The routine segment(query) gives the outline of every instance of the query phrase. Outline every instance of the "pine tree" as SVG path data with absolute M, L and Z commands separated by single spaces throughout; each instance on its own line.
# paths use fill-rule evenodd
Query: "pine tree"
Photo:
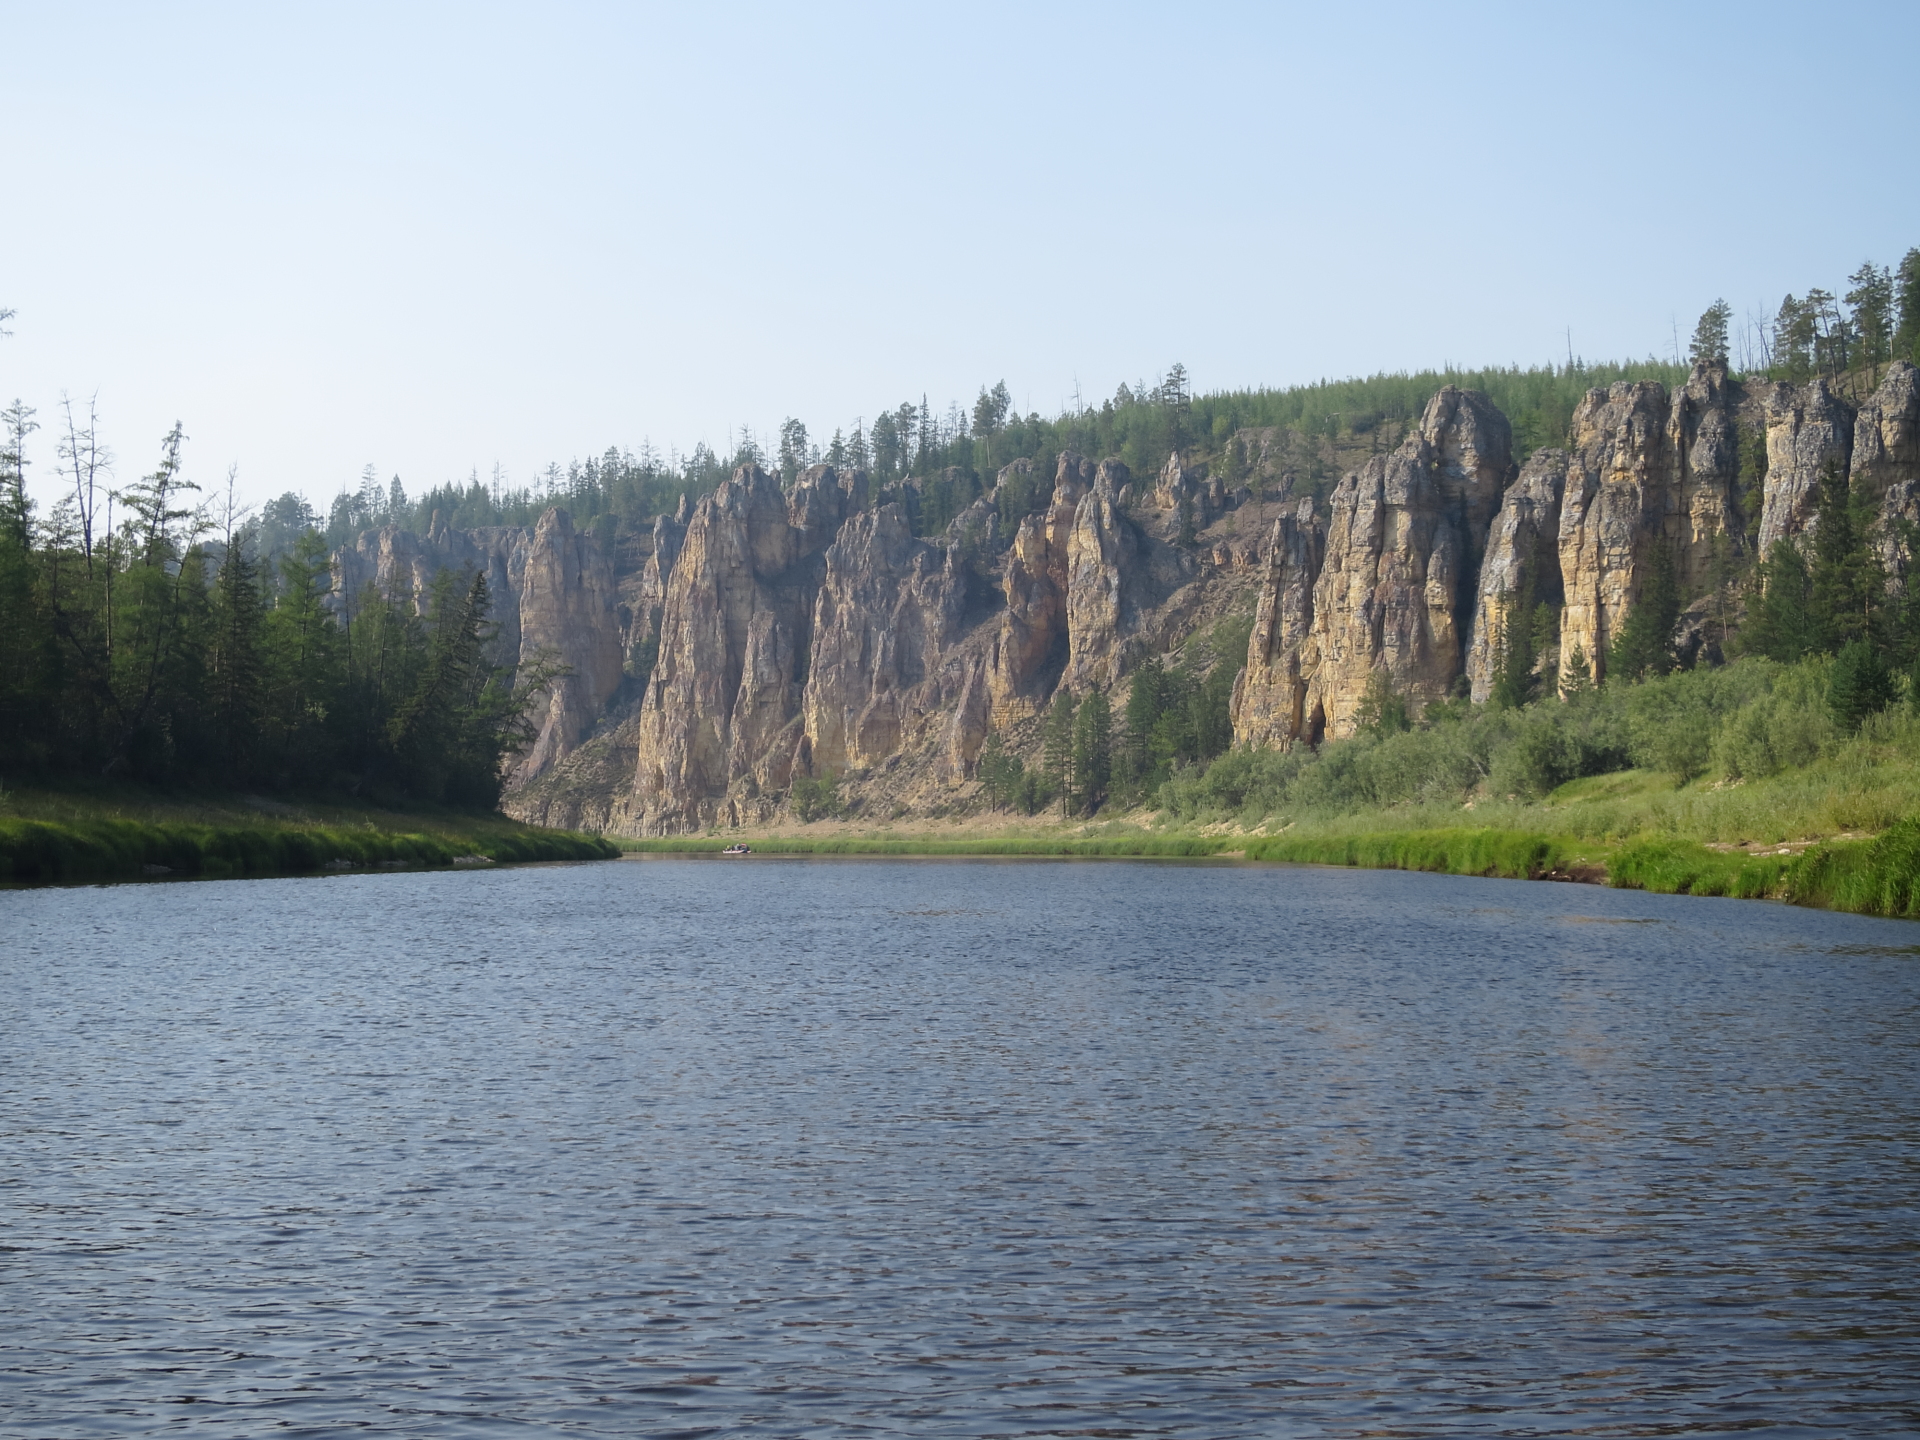
M 262 650 L 264 611 L 257 563 L 248 555 L 243 539 L 230 535 L 216 582 L 213 642 L 208 668 L 216 743 L 228 774 L 236 778 L 246 776 L 259 735 L 264 705 L 264 662 Z
M 1878 365 L 1890 358 L 1894 317 L 1894 288 L 1892 273 L 1883 267 L 1875 267 L 1869 260 L 1848 278 L 1851 286 L 1845 297 L 1850 310 L 1850 328 L 1857 338 L 1860 360 L 1874 368 L 1869 383 L 1878 383 Z
M 1673 634 L 1680 612 L 1680 599 L 1670 552 L 1664 544 L 1656 543 L 1648 556 L 1646 576 L 1639 595 L 1607 654 L 1606 680 L 1634 681 L 1649 674 L 1664 675 L 1674 667 Z
M 1920 248 L 1913 248 L 1906 253 L 1895 272 L 1893 284 L 1896 318 L 1892 349 L 1894 355 L 1920 365 Z
M 1078 804 L 1074 789 L 1074 725 L 1077 707 L 1071 694 L 1063 684 L 1057 689 L 1044 723 L 1042 742 L 1042 764 L 1046 777 L 1059 801 L 1063 817 L 1071 814 Z
M 1112 770 L 1110 702 L 1101 690 L 1092 690 L 1080 706 L 1074 722 L 1073 745 L 1073 789 L 1078 801 L 1078 808 L 1091 815 L 1107 799 Z
M 1728 363 L 1728 328 L 1733 312 L 1725 299 L 1717 299 L 1699 318 L 1689 349 L 1690 363 L 1724 366 Z
M 1784 378 L 1794 383 L 1803 383 L 1812 375 L 1815 349 L 1815 316 L 1811 305 L 1799 301 L 1790 293 L 1783 298 L 1774 323 L 1774 350 L 1777 366 L 1784 371 Z
M 1896 681 L 1876 647 L 1866 639 L 1855 639 L 1842 646 L 1835 658 L 1829 682 L 1828 705 L 1837 726 L 1846 734 L 1856 732 L 1868 716 L 1886 708 L 1896 697 Z
M 1879 616 L 1886 597 L 1886 578 L 1875 547 L 1869 543 L 1872 514 L 1864 505 L 1857 505 L 1851 493 L 1849 478 L 1837 463 L 1830 462 L 1823 468 L 1818 497 L 1818 515 L 1814 533 L 1810 595 L 1812 618 L 1822 637 L 1822 648 L 1834 652 L 1856 638 L 1879 644 Z
M 1792 664 L 1821 649 L 1825 640 L 1812 610 L 1810 576 L 1804 555 L 1791 541 L 1777 540 L 1765 560 L 1757 566 L 1748 602 L 1746 621 L 1738 633 L 1737 647 L 1742 653 L 1761 655 L 1784 664 Z
M 778 461 L 781 483 L 791 485 L 808 466 L 809 452 L 808 434 L 805 425 L 796 419 L 789 417 L 782 421 L 779 432 Z
M 1371 673 L 1355 712 L 1355 719 L 1358 730 L 1379 736 L 1408 731 L 1411 727 L 1411 715 L 1406 699 L 1395 690 L 1388 672 L 1382 668 L 1376 668 Z
M 1497 708 L 1521 708 L 1532 698 L 1535 658 L 1533 628 L 1524 595 L 1509 591 L 1503 593 L 1498 600 L 1502 614 L 1502 631 L 1495 652 L 1495 678 L 1489 700 Z

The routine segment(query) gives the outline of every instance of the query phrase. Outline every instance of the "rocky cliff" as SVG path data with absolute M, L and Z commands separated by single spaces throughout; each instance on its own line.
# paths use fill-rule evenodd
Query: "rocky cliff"
M 1920 524 L 1920 376 L 1898 363 L 1856 408 L 1831 385 L 1744 384 L 1703 366 L 1671 393 L 1649 382 L 1590 391 L 1575 409 L 1565 448 L 1541 449 L 1516 466 L 1508 422 L 1484 396 L 1448 387 L 1326 491 L 1320 457 L 1266 432 L 1232 442 L 1233 490 L 1174 453 L 1150 482 L 1074 453 L 1013 462 L 938 535 L 914 536 L 910 519 L 934 492 L 915 480 L 875 491 L 863 473 L 816 465 L 785 488 L 755 465 L 741 468 L 704 499 L 621 539 L 622 572 L 558 509 L 529 529 L 371 531 L 334 558 L 340 606 L 349 610 L 364 587 L 421 598 L 441 569 L 483 570 L 495 594 L 501 658 L 525 676 L 546 660 L 566 668 L 541 699 L 538 737 L 512 768 L 506 808 L 528 819 L 645 835 L 778 819 L 797 779 L 833 780 L 868 813 L 932 814 L 966 800 L 988 732 L 1029 753 L 1056 693 L 1119 692 L 1144 656 L 1170 653 L 1218 617 L 1253 612 L 1254 624 L 1230 710 L 1238 743 L 1284 746 L 1352 733 L 1370 690 L 1384 686 L 1415 710 L 1458 696 L 1488 699 L 1521 622 L 1543 668 L 1603 675 L 1610 647 L 1660 565 L 1694 609 L 1762 544 L 1807 534 L 1823 477 L 1841 474 L 1878 514 L 1889 560 L 1905 561 L 1906 523 Z M 957 471 L 935 479 L 947 496 L 975 483 Z
M 1392 454 L 1376 457 L 1341 481 L 1330 496 L 1323 540 L 1310 512 L 1281 520 L 1270 545 L 1269 570 L 1234 711 L 1237 736 L 1249 743 L 1298 740 L 1350 733 L 1368 687 L 1382 682 L 1420 707 L 1451 695 L 1465 668 L 1480 564 L 1492 520 L 1512 473 L 1511 430 L 1505 418 L 1479 394 L 1446 387 L 1429 402 L 1419 424 Z
M 1464 684 L 1475 701 L 1488 698 L 1509 639 L 1509 619 L 1546 604 L 1556 626 L 1542 657 L 1565 677 L 1583 664 L 1594 679 L 1604 677 L 1608 651 L 1659 564 L 1669 566 L 1680 599 L 1696 609 L 1758 545 L 1802 538 L 1812 527 L 1822 476 L 1843 475 L 1876 512 L 1889 561 L 1903 557 L 1900 521 L 1920 521 L 1920 387 L 1913 367 L 1897 362 L 1856 414 L 1827 382 L 1735 384 L 1721 367 L 1700 365 L 1672 395 L 1650 381 L 1590 391 L 1574 412 L 1568 449 L 1537 451 L 1508 485 L 1504 425 L 1483 398 L 1442 391 L 1400 449 L 1345 477 L 1330 497 L 1323 523 L 1308 505 L 1273 529 L 1246 668 L 1234 697 L 1235 734 L 1240 743 L 1281 745 L 1352 733 L 1358 699 L 1375 674 L 1417 708 Z M 1766 468 L 1752 525 L 1742 491 L 1742 435 L 1763 436 Z

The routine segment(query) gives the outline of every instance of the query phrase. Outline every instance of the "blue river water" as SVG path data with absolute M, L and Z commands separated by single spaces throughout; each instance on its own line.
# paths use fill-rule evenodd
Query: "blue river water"
M 1409 874 L 1209 864 L 789 860 L 762 857 L 0 892 L 0 1435 L 1197 1436 L 1895 1435 L 1920 1433 L 1920 926 L 1753 904 Z

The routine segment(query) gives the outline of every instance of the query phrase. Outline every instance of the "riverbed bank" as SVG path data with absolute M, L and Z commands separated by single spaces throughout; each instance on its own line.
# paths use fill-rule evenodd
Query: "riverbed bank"
M 35 884 L 166 878 L 233 878 L 320 872 L 614 858 L 619 850 L 600 837 L 540 829 L 494 814 L 479 814 L 436 807 L 392 808 L 321 799 L 167 792 L 134 785 L 103 782 L 54 788 L 21 787 L 0 793 L 0 884 Z
M 1877 836 L 1850 835 L 1754 847 L 1648 834 L 1616 842 L 1500 826 L 1336 832 L 1305 830 L 1273 835 L 1240 832 L 1182 833 L 1115 821 L 1101 826 L 1011 827 L 998 834 L 957 835 L 823 826 L 819 832 L 709 835 L 613 841 L 627 853 L 715 853 L 727 844 L 746 843 L 758 854 L 901 856 L 1223 858 L 1595 884 L 1660 893 L 1762 899 L 1868 915 L 1920 919 L 1920 821 L 1904 821 Z

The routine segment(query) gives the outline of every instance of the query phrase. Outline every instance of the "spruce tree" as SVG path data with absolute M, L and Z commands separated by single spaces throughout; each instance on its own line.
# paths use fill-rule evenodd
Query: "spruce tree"
M 1673 634 L 1681 608 L 1671 555 L 1664 543 L 1656 542 L 1648 557 L 1647 574 L 1639 596 L 1613 642 L 1607 658 L 1606 679 L 1635 680 L 1649 674 L 1666 675 L 1673 667 Z
M 1042 743 L 1043 769 L 1065 816 L 1071 814 L 1076 807 L 1074 755 L 1074 725 L 1077 707 L 1071 694 L 1063 684 L 1058 688 L 1044 723 Z
M 1892 348 L 1895 356 L 1920 364 L 1920 247 L 1908 250 L 1895 271 L 1894 284 L 1895 331 Z
M 1813 539 L 1813 562 L 1809 592 L 1811 619 L 1820 636 L 1820 648 L 1834 652 L 1857 638 L 1878 644 L 1878 616 L 1886 594 L 1885 576 L 1875 548 L 1869 543 L 1871 516 L 1855 504 L 1848 476 L 1837 463 L 1830 461 L 1823 469 L 1819 486 L 1817 519 Z
M 1689 358 L 1692 364 L 1726 365 L 1728 361 L 1728 328 L 1733 312 L 1725 299 L 1717 299 L 1699 318 L 1689 348 Z
M 1111 705 L 1103 692 L 1097 689 L 1092 691 L 1080 705 L 1074 722 L 1073 743 L 1073 786 L 1080 810 L 1091 815 L 1107 799 L 1111 776 Z
M 1498 601 L 1502 615 L 1502 629 L 1499 643 L 1495 651 L 1495 676 L 1489 700 L 1497 709 L 1521 708 L 1532 698 L 1535 659 L 1533 621 L 1523 594 L 1507 591 L 1500 595 Z
M 264 706 L 265 671 L 262 643 L 264 612 L 258 568 L 240 537 L 231 537 L 228 542 L 216 582 L 213 643 L 208 676 L 218 748 L 231 778 L 245 778 L 259 734 Z
M 1886 708 L 1896 698 L 1896 680 L 1875 645 L 1865 639 L 1855 639 L 1842 646 L 1835 658 L 1829 682 L 1828 705 L 1837 726 L 1847 735 L 1857 731 L 1868 716 Z
M 1777 540 L 1764 561 L 1757 567 L 1748 600 L 1747 617 L 1736 638 L 1740 652 L 1764 656 L 1784 664 L 1794 663 L 1824 647 L 1825 639 L 1811 604 L 1811 576 L 1804 556 L 1790 540 Z

